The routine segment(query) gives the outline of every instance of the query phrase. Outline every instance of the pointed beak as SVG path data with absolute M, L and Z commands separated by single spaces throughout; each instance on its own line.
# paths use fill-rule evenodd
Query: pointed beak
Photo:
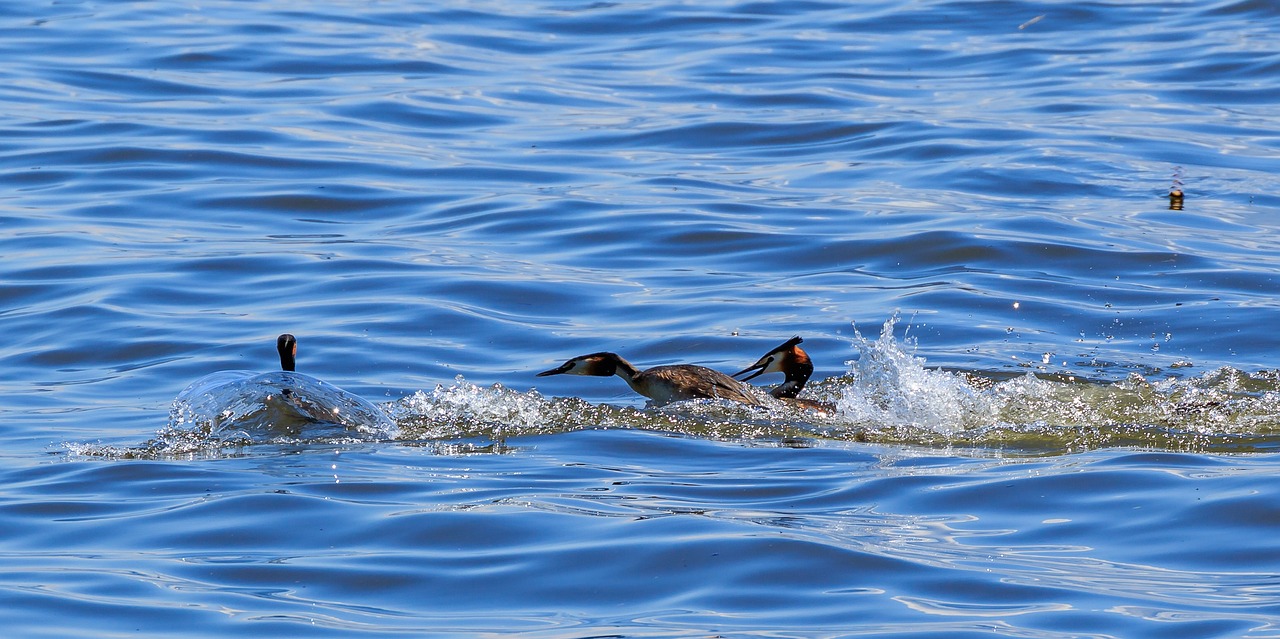
M 772 362 L 772 357 L 766 356 L 752 365 L 730 376 L 735 378 L 751 371 L 757 371 L 752 374 L 739 380 L 744 382 L 752 379 L 764 373 L 766 368 Z
M 570 362 L 567 362 L 556 368 L 537 373 L 535 376 L 539 377 L 560 374 L 564 373 L 569 370 L 572 366 Z

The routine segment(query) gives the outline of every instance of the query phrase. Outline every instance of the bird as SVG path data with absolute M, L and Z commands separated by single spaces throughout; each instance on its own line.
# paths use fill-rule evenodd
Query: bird
M 556 368 L 537 373 L 538 377 L 565 374 L 608 377 L 615 375 L 622 378 L 636 392 L 652 400 L 659 405 L 682 400 L 706 398 L 711 399 L 725 399 L 753 406 L 763 406 L 765 401 L 751 392 L 750 387 L 722 373 L 706 367 L 688 364 L 662 365 L 641 371 L 617 354 L 610 352 L 599 352 L 572 358 Z
M 813 373 L 814 367 L 811 360 L 805 351 L 798 346 L 804 341 L 801 337 L 795 336 L 767 353 L 752 365 L 732 375 L 734 379 L 750 372 L 755 372 L 739 380 L 745 382 L 765 373 L 780 372 L 785 376 L 783 383 L 770 390 L 769 394 L 787 404 L 821 413 L 830 414 L 835 412 L 835 406 L 829 403 L 797 397 Z
M 267 440 L 281 436 L 308 439 L 364 437 L 380 439 L 394 437 L 399 428 L 381 408 L 354 394 L 321 380 L 296 371 L 298 344 L 294 335 L 286 333 L 277 336 L 276 347 L 280 360 L 280 370 L 261 373 L 242 370 L 219 371 L 206 375 L 187 386 L 174 400 L 170 415 L 180 416 L 182 423 L 205 424 L 214 439 L 229 434 Z
M 276 344 L 282 371 L 296 374 L 287 377 L 286 382 L 323 384 L 326 383 L 296 372 L 296 361 L 298 349 L 297 339 L 293 334 L 285 333 L 278 336 Z M 338 416 L 342 408 L 336 405 L 331 407 L 320 404 L 308 404 L 304 398 L 296 393 L 292 387 L 284 385 L 281 389 L 281 394 L 287 401 L 291 402 L 305 413 L 313 417 L 320 415 L 327 419 Z

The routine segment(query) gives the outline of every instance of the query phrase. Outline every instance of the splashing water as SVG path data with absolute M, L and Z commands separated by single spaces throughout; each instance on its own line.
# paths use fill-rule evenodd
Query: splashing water
M 1107 446 L 1132 446 L 1182 450 L 1244 450 L 1275 449 L 1280 443 L 1280 377 L 1275 370 L 1252 374 L 1226 367 L 1190 379 L 1170 378 L 1153 381 L 1137 374 L 1113 383 L 1028 374 L 998 381 L 998 375 L 975 371 L 948 371 L 926 368 L 924 359 L 914 355 L 915 341 L 905 337 L 901 345 L 894 335 L 897 315 L 884 322 L 878 340 L 868 341 L 855 329 L 857 357 L 847 375 L 819 384 L 838 398 L 838 421 L 844 429 L 864 428 L 870 439 L 910 443 L 1007 447 L 1030 452 L 1055 453 Z M 834 428 L 827 433 L 838 437 L 848 433 Z
M 863 426 L 872 431 L 909 428 L 946 435 L 952 435 L 977 425 L 989 423 L 998 412 L 998 402 L 990 396 L 981 394 L 961 375 L 937 369 L 926 369 L 924 359 L 913 355 L 916 344 L 913 338 L 903 338 L 908 350 L 901 348 L 893 332 L 899 317 L 895 315 L 882 325 L 879 339 L 870 342 L 854 327 L 858 358 L 850 363 L 852 368 L 842 383 L 837 403 L 838 413 L 845 422 Z
M 823 439 L 902 443 L 929 446 L 961 446 L 1019 454 L 1056 454 L 1108 446 L 1207 451 L 1250 451 L 1280 449 L 1280 372 L 1249 373 L 1225 367 L 1196 377 L 1149 380 L 1137 374 L 1112 383 L 1029 373 L 1011 378 L 1005 373 L 928 369 L 913 337 L 895 338 L 896 314 L 883 324 L 877 339 L 869 340 L 855 329 L 856 356 L 846 374 L 810 384 L 804 394 L 837 405 L 835 415 L 821 415 L 785 407 L 761 408 L 714 400 L 692 400 L 655 408 L 593 404 L 578 398 L 547 398 L 535 390 L 520 391 L 497 384 L 482 387 L 457 376 L 451 385 L 420 391 L 382 408 L 313 378 L 293 373 L 223 372 L 196 381 L 175 399 L 168 425 L 142 447 L 122 450 L 79 444 L 65 446 L 77 454 L 151 457 L 193 453 L 220 454 L 219 450 L 266 443 L 335 443 L 397 440 L 404 443 L 485 440 L 497 445 L 511 437 L 554 434 L 589 428 L 626 428 L 664 431 L 694 436 L 793 444 Z M 481 450 L 498 449 L 486 443 Z
M 175 398 L 170 410 L 170 429 L 192 428 L 215 438 L 247 439 L 254 440 L 286 437 L 310 440 L 332 437 L 347 437 L 359 439 L 387 439 L 396 436 L 397 426 L 381 409 L 356 395 L 321 380 L 300 373 L 281 371 L 259 374 L 242 371 L 224 371 L 208 375 L 192 383 Z
M 559 433 L 588 428 L 631 428 L 667 431 L 702 436 L 753 437 L 779 432 L 768 428 L 772 416 L 755 408 L 718 400 L 693 400 L 666 405 L 660 409 L 651 409 L 590 403 L 578 398 L 546 398 L 535 390 L 521 392 L 496 384 L 483 387 L 466 382 L 462 376 L 457 376 L 451 386 L 438 385 L 432 392 L 420 391 L 397 402 L 390 411 L 403 428 L 405 439 L 459 439 L 482 437 L 498 440 L 508 437 Z
M 551 427 L 552 403 L 542 397 L 537 391 L 521 392 L 509 389 L 499 384 L 483 387 L 468 383 L 460 374 L 451 386 L 438 385 L 430 392 L 420 391 L 395 403 L 391 410 L 392 416 L 404 426 L 406 437 L 417 439 L 454 439 L 482 436 L 500 440 L 505 434 L 536 434 L 546 432 Z
M 347 391 L 304 374 L 282 371 L 258 374 L 248 371 L 219 371 L 198 379 L 181 391 L 171 404 L 168 424 L 157 432 L 155 437 L 139 446 L 125 448 L 87 444 L 68 443 L 64 445 L 72 454 L 121 458 L 154 458 L 197 455 L 225 455 L 227 450 L 258 444 L 286 444 L 343 443 L 391 440 L 399 435 L 399 427 L 382 409 Z

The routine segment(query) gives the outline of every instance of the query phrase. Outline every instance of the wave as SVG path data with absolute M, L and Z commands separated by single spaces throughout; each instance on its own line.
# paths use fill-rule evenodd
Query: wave
M 452 385 L 419 392 L 394 403 L 390 410 L 407 438 L 422 440 L 485 438 L 497 441 L 519 435 L 550 434 L 585 428 L 642 428 L 705 437 L 778 440 L 842 440 L 930 446 L 962 447 L 1013 454 L 1059 454 L 1106 447 L 1232 452 L 1261 451 L 1280 448 L 1280 375 L 1275 371 L 1251 373 L 1225 367 L 1197 377 L 1152 379 L 1136 374 L 1114 382 L 1031 372 L 1021 375 L 983 371 L 931 368 L 917 354 L 914 338 L 896 339 L 894 330 L 898 317 L 887 320 L 874 340 L 854 331 L 857 354 L 847 373 L 812 384 L 805 394 L 836 405 L 836 414 L 826 416 L 784 408 L 762 409 L 714 400 L 691 400 L 656 409 L 589 403 L 577 398 L 547 398 L 535 391 L 521 392 L 498 385 L 480 387 L 457 377 Z
M 932 368 L 916 353 L 916 339 L 895 337 L 896 315 L 884 323 L 877 338 L 869 339 L 854 328 L 855 356 L 846 373 L 809 385 L 805 395 L 837 406 L 832 416 L 800 411 L 779 403 L 766 409 L 717 400 L 692 400 L 655 408 L 638 405 L 593 404 L 579 398 L 547 397 L 535 390 L 522 391 L 495 384 L 481 387 L 458 375 L 453 382 L 379 406 L 306 375 L 278 372 L 258 375 L 230 370 L 201 378 L 174 400 L 168 425 L 142 446 L 125 449 L 87 445 L 67 445 L 74 453 L 118 457 L 159 457 L 196 454 L 244 454 L 245 447 L 263 444 L 351 444 L 392 441 L 408 445 L 434 445 L 446 452 L 501 450 L 506 439 L 587 429 L 646 429 L 690 436 L 778 442 L 796 446 L 825 441 L 850 441 L 969 449 L 976 454 L 1045 455 L 1111 447 L 1210 452 L 1274 451 L 1280 447 L 1280 371 L 1247 372 L 1226 367 L 1194 377 L 1151 379 L 1135 373 L 1116 382 L 1032 372 L 1020 375 L 973 370 Z
M 308 375 L 286 371 L 263 373 L 233 370 L 216 372 L 197 379 L 178 394 L 171 404 L 169 422 L 154 438 L 137 447 L 121 448 L 80 444 L 67 446 L 72 452 L 84 455 L 129 458 L 152 458 L 199 454 L 218 456 L 227 451 L 257 444 L 353 443 L 394 439 L 400 430 L 381 408 L 354 394 Z

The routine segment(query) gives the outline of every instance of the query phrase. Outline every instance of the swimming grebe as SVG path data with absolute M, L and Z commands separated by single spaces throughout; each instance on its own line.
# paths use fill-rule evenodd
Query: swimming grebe
M 750 371 L 757 371 L 740 379 L 745 382 L 763 374 L 779 371 L 785 375 L 784 382 L 769 391 L 770 395 L 792 405 L 824 413 L 834 413 L 835 408 L 833 404 L 797 397 L 814 371 L 813 364 L 805 351 L 798 346 L 803 340 L 798 335 L 765 354 L 754 364 L 733 375 L 734 379 Z
M 564 374 L 595 376 L 618 376 L 625 380 L 634 391 L 651 399 L 660 404 L 683 400 L 705 398 L 719 398 L 751 405 L 763 405 L 762 401 L 745 388 L 743 384 L 724 374 L 706 367 L 684 364 L 658 366 L 641 371 L 615 353 L 600 352 L 570 359 L 557 368 L 541 372 L 537 376 Z
M 381 439 L 395 436 L 399 427 L 377 406 L 354 394 L 303 373 L 296 372 L 298 341 L 291 333 L 277 336 L 276 344 L 281 369 L 263 373 L 244 370 L 225 370 L 208 374 L 187 386 L 174 400 L 170 416 L 184 424 L 203 424 L 211 438 L 228 437 L 248 437 L 265 441 L 280 437 L 311 439 L 363 437 Z
M 279 380 L 280 396 L 302 416 L 315 422 L 336 424 L 348 429 L 353 427 L 357 432 L 394 433 L 396 427 L 379 408 L 357 396 L 321 380 L 296 372 L 296 361 L 298 350 L 297 340 L 294 335 L 286 333 L 278 336 L 277 346 L 282 372 L 270 374 Z

